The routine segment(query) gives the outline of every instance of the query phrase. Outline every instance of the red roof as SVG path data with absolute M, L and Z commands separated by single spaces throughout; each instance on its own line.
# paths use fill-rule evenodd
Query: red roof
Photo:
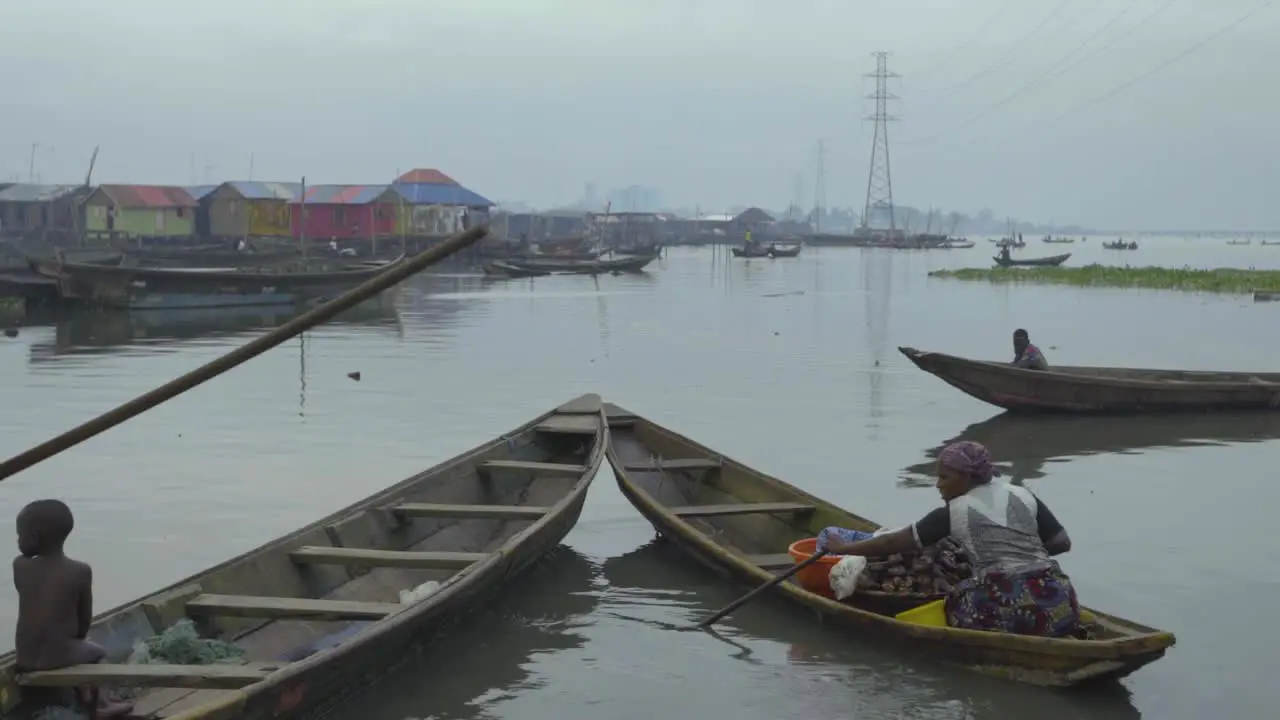
M 102 185 L 98 188 L 105 193 L 117 206 L 129 208 L 158 208 L 197 207 L 198 203 L 186 189 L 174 186 L 118 185 Z
M 418 184 L 440 184 L 457 185 L 456 181 L 437 169 L 431 168 L 425 169 L 424 168 L 415 169 L 403 174 L 396 181 L 397 183 Z

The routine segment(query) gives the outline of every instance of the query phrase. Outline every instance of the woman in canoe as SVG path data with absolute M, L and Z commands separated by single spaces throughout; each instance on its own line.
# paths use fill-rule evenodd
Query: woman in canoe
M 949 445 L 939 454 L 937 487 L 947 505 L 933 511 L 911 526 L 874 536 L 840 528 L 827 528 L 820 534 L 818 547 L 834 554 L 874 557 L 917 551 L 950 536 L 966 550 L 975 576 L 960 583 L 946 598 L 946 617 L 951 627 L 1053 637 L 1071 636 L 1079 626 L 1079 605 L 1071 581 L 1051 557 L 1069 551 L 1071 544 L 1068 534 L 1044 503 L 1024 487 L 991 480 L 997 474 L 986 448 L 976 442 L 964 441 Z

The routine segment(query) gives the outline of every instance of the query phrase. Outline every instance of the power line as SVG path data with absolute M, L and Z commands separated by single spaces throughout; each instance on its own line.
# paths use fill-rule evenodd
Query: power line
M 1073 106 L 1061 113 L 1046 120 L 1025 124 L 1022 128 L 1040 127 L 1058 122 L 1076 113 L 1105 101 L 1129 89 L 1199 51 L 1274 5 L 1278 0 L 1264 0 L 1264 1 L 1199 41 L 1161 63 L 1131 78 L 1088 100 Z M 1011 130 L 1003 130 L 1000 135 L 1007 135 Z
M 1275 4 L 1276 0 L 1265 0 L 1263 2 L 1202 40 L 1153 68 L 1132 78 L 1128 81 L 1117 86 L 1044 122 L 1039 124 L 1051 124 L 1067 117 L 1079 111 L 1104 101 L 1132 87 L 1195 53 L 1254 17 Z
M 1091 52 L 1080 57 L 1046 79 L 1053 79 L 1077 67 L 1083 62 L 1100 54 L 1114 45 L 1120 40 L 1143 28 L 1176 4 L 1179 0 L 1169 0 L 1162 5 L 1150 12 L 1127 30 L 1117 34 Z
M 1060 0 L 1053 10 L 1047 15 L 1029 32 L 994 62 L 962 82 L 947 87 L 923 90 L 920 92 L 935 93 L 945 95 L 968 86 L 1007 65 L 1014 59 L 1016 54 L 1028 40 L 1032 38 L 1064 9 L 1068 6 L 1071 0 Z
M 927 76 L 940 67 L 948 63 L 968 47 L 993 25 L 995 21 L 1004 15 L 1007 10 L 1021 0 L 1010 0 L 999 6 L 995 13 L 988 17 L 978 25 L 977 30 L 973 33 L 963 42 L 957 45 L 953 50 L 927 66 L 927 69 L 913 74 Z
M 1035 77 L 1002 99 L 988 106 L 965 121 L 927 136 L 903 141 L 903 144 L 918 144 L 928 142 L 952 130 L 963 128 L 985 117 L 991 112 L 1011 102 L 1043 82 L 1062 73 L 1060 67 L 1110 28 L 1136 6 L 1137 0 L 1130 0 L 1129 4 L 1089 35 L 1080 43 L 1050 66 L 1048 70 Z M 1177 0 L 1170 0 L 1166 8 Z

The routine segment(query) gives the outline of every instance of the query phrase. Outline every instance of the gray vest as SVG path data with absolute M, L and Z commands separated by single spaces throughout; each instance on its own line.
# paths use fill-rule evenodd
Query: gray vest
M 997 480 L 992 480 L 951 501 L 948 506 L 951 526 L 951 535 L 965 550 L 970 559 L 976 577 L 980 578 L 992 571 L 1011 574 L 1047 565 L 1051 560 L 1039 536 L 1036 519 L 1038 504 L 1034 496 L 1025 488 Z

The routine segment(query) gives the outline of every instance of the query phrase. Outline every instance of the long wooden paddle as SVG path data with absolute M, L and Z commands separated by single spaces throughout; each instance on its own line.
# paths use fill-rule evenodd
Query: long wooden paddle
M 752 600 L 757 596 L 788 579 L 803 569 L 816 562 L 827 555 L 827 551 L 820 551 L 736 600 L 698 624 L 695 629 L 706 629 L 735 610 Z
M 442 243 L 413 257 L 395 264 L 341 295 L 206 364 L 43 443 L 0 463 L 0 482 L 38 463 L 134 417 L 279 345 L 295 336 L 388 289 L 411 276 L 477 242 L 488 233 L 487 227 L 480 226 L 453 236 Z

